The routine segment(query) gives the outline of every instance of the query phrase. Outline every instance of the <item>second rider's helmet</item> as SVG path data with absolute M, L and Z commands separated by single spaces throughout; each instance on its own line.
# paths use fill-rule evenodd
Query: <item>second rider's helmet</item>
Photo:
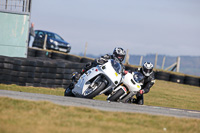
M 113 52 L 113 57 L 117 58 L 121 63 L 124 59 L 126 54 L 126 52 L 123 48 L 119 47 L 116 47 Z
M 150 76 L 150 75 L 153 71 L 153 64 L 150 62 L 145 62 L 142 67 L 142 71 L 145 76 Z

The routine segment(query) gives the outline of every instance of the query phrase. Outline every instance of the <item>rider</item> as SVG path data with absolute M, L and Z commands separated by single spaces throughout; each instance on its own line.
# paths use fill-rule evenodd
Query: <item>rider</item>
M 138 72 L 141 72 L 144 76 L 144 82 L 142 86 L 142 88 L 136 95 L 136 101 L 134 98 L 133 102 L 137 104 L 143 105 L 144 103 L 143 93 L 144 94 L 145 94 L 149 92 L 151 87 L 154 85 L 155 81 L 155 79 L 153 69 L 153 64 L 150 62 L 145 62 L 141 68 L 138 68 Z
M 122 63 L 125 57 L 126 53 L 126 52 L 123 48 L 119 47 L 116 47 L 114 50 L 112 55 L 107 54 L 103 56 L 102 56 L 94 61 L 87 64 L 86 65 L 81 71 L 80 73 L 76 73 L 72 78 L 75 82 L 76 81 L 80 78 L 81 75 L 85 73 L 85 72 L 93 67 L 97 66 L 97 65 L 106 63 L 109 59 L 113 59 L 119 62 L 123 68 L 123 72 L 125 71 L 124 66 Z M 69 86 L 70 89 L 73 89 L 74 87 L 74 83 L 72 82 Z M 105 94 L 108 95 L 108 92 Z
M 116 47 L 114 50 L 112 55 L 107 54 L 103 56 L 102 56 L 99 58 L 94 60 L 96 61 L 92 62 L 91 62 L 87 64 L 86 65 L 82 70 L 81 73 L 81 75 L 87 71 L 88 70 L 92 68 L 93 67 L 97 66 L 98 64 L 102 64 L 106 63 L 109 59 L 113 59 L 117 61 L 124 67 L 122 63 L 125 57 L 126 53 L 124 49 L 120 47 Z

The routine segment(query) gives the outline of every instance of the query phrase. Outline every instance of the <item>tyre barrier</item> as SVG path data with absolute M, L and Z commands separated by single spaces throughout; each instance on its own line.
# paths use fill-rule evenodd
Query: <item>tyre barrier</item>
M 169 81 L 170 77 L 170 74 L 165 72 L 160 71 L 156 72 L 155 77 L 155 78 L 160 80 Z
M 36 50 L 34 49 L 29 48 L 28 51 L 28 52 L 27 56 L 30 57 L 35 57 L 36 55 Z
M 185 84 L 197 86 L 200 86 L 200 78 L 191 77 L 189 76 L 185 76 L 184 83 Z
M 85 63 L 95 60 L 90 58 L 85 58 L 84 56 L 83 60 L 81 57 L 69 54 L 57 52 L 52 52 L 48 50 L 44 50 L 38 49 L 28 48 L 28 57 L 39 57 L 53 59 L 61 59 L 73 62 L 83 63 Z M 81 61 L 82 59 L 82 62 Z
M 182 83 L 183 85 L 185 77 L 185 76 L 178 75 L 172 74 L 170 74 L 169 81 L 175 82 L 178 83 Z
M 80 72 L 83 67 L 84 67 L 85 63 L 78 63 L 70 61 L 59 59 L 50 59 L 52 58 L 47 59 L 46 57 L 34 57 L 22 58 L 12 57 L 14 58 L 4 56 L 0 56 L 0 83 L 7 84 L 16 84 L 22 86 L 26 86 L 45 87 L 49 87 L 53 88 L 62 87 L 67 87 L 71 82 L 71 77 L 73 72 Z
M 54 52 L 52 52 L 51 57 L 53 59 L 66 59 L 68 57 L 64 54 Z
M 82 63 L 88 63 L 94 61 L 94 59 L 83 57 L 82 57 L 80 61 Z
M 75 56 L 71 55 L 68 54 L 68 56 L 67 54 L 65 59 L 69 61 L 76 62 L 80 63 L 81 58 L 79 56 Z
M 45 87 L 50 87 L 54 88 L 61 87 L 65 87 L 70 84 L 70 80 L 73 72 L 80 72 L 83 67 L 84 67 L 86 63 L 93 61 L 95 60 L 93 59 L 84 57 L 80 57 L 68 54 L 63 54 L 55 52 L 51 52 L 34 49 L 28 49 L 29 54 L 28 58 L 24 58 L 0 56 L 0 83 L 10 84 L 14 84 L 26 86 Z M 155 71 L 155 78 L 161 80 L 169 81 L 184 84 L 192 85 L 196 86 L 200 86 L 200 78 L 186 75 L 182 76 L 174 74 L 171 74 L 167 72 L 163 71 Z M 130 65 L 125 65 L 125 70 L 136 71 L 138 67 L 134 67 Z
M 131 66 L 125 65 L 125 70 L 131 71 L 129 72 L 137 71 L 139 69 L 137 67 L 133 67 Z
M 47 51 L 40 50 L 36 50 L 35 58 L 36 57 L 50 58 L 51 56 L 51 52 Z

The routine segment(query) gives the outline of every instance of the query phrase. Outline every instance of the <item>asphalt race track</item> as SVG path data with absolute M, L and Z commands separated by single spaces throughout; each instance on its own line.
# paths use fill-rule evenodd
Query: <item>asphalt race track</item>
M 67 97 L 61 96 L 49 95 L 33 93 L 20 92 L 14 91 L 0 90 L 0 97 L 8 97 L 16 99 L 20 99 L 38 101 L 48 101 L 52 102 L 56 104 L 67 106 L 72 106 L 87 107 L 101 110 L 106 111 L 123 112 L 142 113 L 156 115 L 160 115 L 177 117 L 192 118 L 200 119 L 200 111 L 193 110 L 189 110 L 170 108 L 161 107 L 151 106 L 139 105 L 131 104 L 127 104 L 114 102 L 110 102 L 97 100 L 85 99 L 81 98 Z

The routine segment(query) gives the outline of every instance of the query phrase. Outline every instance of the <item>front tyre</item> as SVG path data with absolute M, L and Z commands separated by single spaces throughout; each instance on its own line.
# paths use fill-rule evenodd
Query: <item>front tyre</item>
M 86 98 L 91 99 L 96 96 L 102 91 L 103 91 L 104 87 L 105 89 L 106 83 L 102 81 L 101 80 L 98 84 L 97 88 L 93 91 L 87 95 L 84 96 L 84 98 Z M 91 89 L 93 88 L 89 88 L 87 89 Z
M 106 100 L 111 101 L 115 101 L 119 100 L 120 97 L 125 93 L 123 89 L 120 89 L 117 91 Z

